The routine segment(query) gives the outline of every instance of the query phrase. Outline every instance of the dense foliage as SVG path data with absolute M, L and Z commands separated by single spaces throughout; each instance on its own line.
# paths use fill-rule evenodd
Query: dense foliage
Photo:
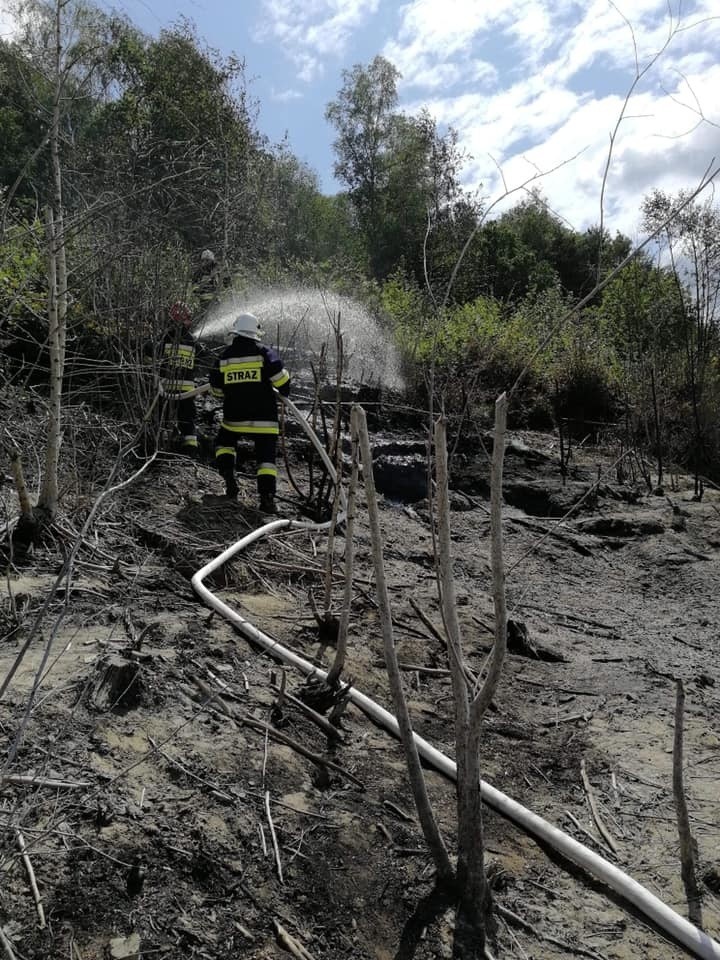
M 551 211 L 538 191 L 488 217 L 485 200 L 462 186 L 463 157 L 453 129 L 441 131 L 426 110 L 413 115 L 398 111 L 397 69 L 381 56 L 346 71 L 325 115 L 335 131 L 335 174 L 345 189 L 334 196 L 322 195 L 316 174 L 294 156 L 288 143 L 272 145 L 261 134 L 241 55 L 227 58 L 208 48 L 186 20 L 150 38 L 128 20 L 77 1 L 64 7 L 60 157 L 69 269 L 69 341 L 73 349 L 122 363 L 139 339 L 162 323 L 168 302 L 180 296 L 197 306 L 191 278 L 203 248 L 215 250 L 224 282 L 239 285 L 278 274 L 340 283 L 373 306 L 402 351 L 407 383 L 425 401 L 431 384 L 446 409 L 480 415 L 488 398 L 523 374 L 527 385 L 515 419 L 539 426 L 565 425 L 581 433 L 610 423 L 653 449 L 704 472 L 719 470 L 716 408 L 720 399 L 720 347 L 717 334 L 720 216 L 713 203 L 693 203 L 659 237 L 655 248 L 626 266 L 599 292 L 592 293 L 629 255 L 631 240 L 596 227 L 576 232 Z M 54 4 L 34 2 L 26 6 L 22 34 L 0 42 L 0 330 L 7 374 L 30 376 L 47 340 L 44 207 L 54 196 L 48 147 L 51 111 Z M 644 200 L 642 214 L 648 231 L 658 226 L 681 198 L 655 193 Z

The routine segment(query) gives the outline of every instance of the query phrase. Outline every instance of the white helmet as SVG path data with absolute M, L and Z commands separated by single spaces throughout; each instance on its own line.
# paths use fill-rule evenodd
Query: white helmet
M 206 249 L 201 252 L 200 259 L 203 262 L 215 262 L 215 255 L 210 249 Z
M 236 317 L 232 324 L 231 331 L 235 336 L 243 336 L 258 340 L 260 339 L 260 327 L 258 318 L 253 313 L 239 313 Z

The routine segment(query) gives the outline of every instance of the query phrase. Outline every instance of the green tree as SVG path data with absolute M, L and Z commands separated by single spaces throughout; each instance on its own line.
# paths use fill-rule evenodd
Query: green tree
M 614 239 L 594 226 L 581 233 L 568 228 L 549 208 L 546 201 L 537 190 L 497 218 L 484 223 L 474 236 L 456 278 L 452 298 L 458 303 L 483 295 L 494 296 L 506 302 L 517 303 L 533 291 L 538 292 L 560 286 L 565 293 L 580 298 L 589 292 L 597 281 L 599 262 L 601 276 L 618 264 L 630 250 L 630 240 L 618 233 Z
M 717 406 L 720 401 L 720 383 L 718 379 L 718 360 L 720 356 L 720 339 L 718 335 L 718 322 L 720 318 L 720 208 L 711 200 L 689 203 L 672 219 L 659 240 L 660 254 L 669 261 L 678 294 L 687 321 L 684 325 L 685 341 L 684 345 L 687 386 L 690 397 L 693 441 L 690 457 L 695 473 L 696 496 L 701 494 L 700 471 L 710 468 L 718 455 L 720 444 L 716 430 Z M 671 212 L 687 199 L 688 195 L 682 192 L 675 197 L 656 190 L 643 201 L 644 227 L 650 230 L 665 222 Z
M 678 357 L 682 356 L 685 337 L 686 316 L 674 276 L 669 269 L 654 266 L 647 258 L 637 258 L 610 283 L 603 293 L 597 316 L 606 341 L 611 343 L 618 359 L 619 377 L 627 408 L 631 412 L 635 434 L 640 429 L 649 440 L 655 452 L 659 486 L 663 484 L 666 407 L 677 392 Z
M 47 152 L 42 149 L 46 143 L 47 115 L 51 95 L 49 86 L 41 73 L 34 69 L 18 44 L 0 40 L 0 184 L 7 189 L 0 196 L 3 208 L 3 226 L 7 221 L 7 209 L 12 200 L 35 200 L 33 186 L 47 179 Z
M 361 227 L 371 243 L 380 226 L 378 222 L 382 195 L 387 183 L 390 150 L 397 102 L 397 84 L 400 74 L 392 64 L 381 56 L 376 56 L 368 66 L 357 65 L 342 73 L 343 83 L 336 99 L 326 107 L 326 118 L 337 130 L 337 137 L 333 144 L 337 158 L 334 167 L 335 175 L 347 185 L 351 199 L 357 211 Z
M 424 282 L 425 264 L 425 242 L 429 227 L 439 219 L 460 193 L 457 181 L 461 159 L 454 130 L 441 136 L 433 119 L 426 110 L 414 117 L 396 111 L 398 70 L 388 61 L 378 55 L 367 67 L 358 65 L 343 73 L 343 84 L 336 99 L 327 106 L 326 116 L 337 132 L 334 148 L 336 153 L 335 174 L 347 187 L 364 243 L 370 274 L 377 279 L 384 279 L 401 266 L 420 282 Z
M 225 256 L 242 248 L 253 217 L 252 167 L 259 141 L 251 122 L 244 81 L 244 64 L 235 57 L 224 58 L 202 47 L 191 24 L 183 20 L 176 27 L 162 32 L 157 40 L 149 40 L 128 24 L 118 24 L 114 43 L 108 57 L 107 69 L 119 88 L 117 97 L 96 104 L 86 144 L 86 163 L 83 169 L 88 188 L 107 190 L 126 198 L 121 215 L 137 219 L 142 231 L 168 233 L 181 237 L 189 249 L 218 248 Z M 152 219 L 145 215 L 149 209 L 156 215 Z
M 282 264 L 305 262 L 328 262 L 346 257 L 352 260 L 359 257 L 354 214 L 346 196 L 327 197 L 320 192 L 317 174 L 306 164 L 297 159 L 283 143 L 265 158 L 267 169 L 262 201 L 265 205 L 260 217 L 267 223 L 263 254 Z

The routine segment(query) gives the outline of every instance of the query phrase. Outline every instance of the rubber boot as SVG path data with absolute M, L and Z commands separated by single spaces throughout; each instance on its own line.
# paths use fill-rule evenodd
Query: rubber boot
M 221 475 L 225 483 L 226 490 L 225 494 L 228 499 L 236 500 L 239 490 L 235 475 L 234 469 L 230 469 L 222 472 Z
M 193 460 L 199 460 L 199 454 L 200 454 L 198 441 L 196 440 L 193 442 L 186 441 L 182 443 L 180 450 L 181 453 Z
M 277 509 L 274 498 L 272 494 L 267 493 L 260 496 L 260 511 L 265 514 L 274 515 L 277 513 Z

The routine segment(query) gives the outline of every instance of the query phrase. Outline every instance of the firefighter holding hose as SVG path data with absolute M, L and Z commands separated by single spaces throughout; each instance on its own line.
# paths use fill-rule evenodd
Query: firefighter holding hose
M 275 390 L 284 396 L 289 395 L 290 377 L 277 351 L 261 343 L 258 317 L 250 313 L 238 313 L 231 326 L 232 342 L 221 353 L 210 373 L 210 381 L 214 396 L 223 398 L 223 418 L 216 440 L 215 455 L 218 471 L 225 481 L 226 495 L 233 500 L 237 497 L 238 489 L 235 473 L 237 443 L 244 439 L 253 439 L 255 449 L 257 489 L 262 513 L 276 514 L 275 498 L 277 482 L 276 456 L 279 431 L 278 411 Z

